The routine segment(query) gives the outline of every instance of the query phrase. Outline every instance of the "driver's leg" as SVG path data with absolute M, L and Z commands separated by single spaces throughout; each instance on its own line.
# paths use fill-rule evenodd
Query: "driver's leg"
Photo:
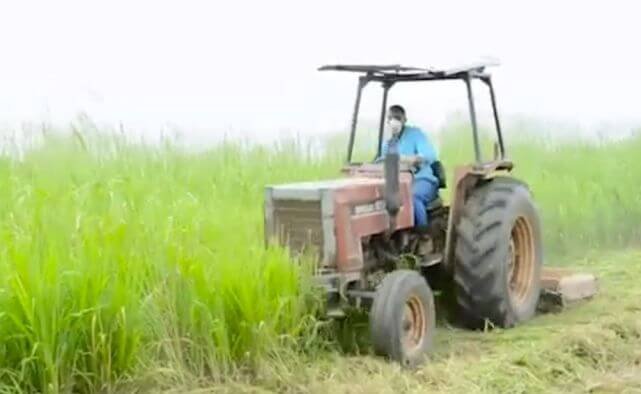
M 425 179 L 417 179 L 413 184 L 413 192 L 414 214 L 415 226 L 420 229 L 424 229 L 428 225 L 427 206 L 436 196 L 438 186 Z

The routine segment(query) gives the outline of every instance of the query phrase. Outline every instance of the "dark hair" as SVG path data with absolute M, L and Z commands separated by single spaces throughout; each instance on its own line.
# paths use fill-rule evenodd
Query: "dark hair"
M 399 112 L 404 116 L 406 116 L 405 109 L 400 105 L 395 104 L 395 105 L 390 106 L 389 110 L 391 111 L 389 112 Z

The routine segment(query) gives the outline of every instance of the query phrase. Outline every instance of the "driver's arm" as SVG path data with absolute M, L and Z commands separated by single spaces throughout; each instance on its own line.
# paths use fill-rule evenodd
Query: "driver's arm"
M 431 142 L 427 136 L 423 131 L 419 131 L 416 135 L 415 142 L 415 151 L 416 155 L 411 157 L 415 162 L 415 164 L 431 164 L 437 160 L 437 154 L 435 149 Z

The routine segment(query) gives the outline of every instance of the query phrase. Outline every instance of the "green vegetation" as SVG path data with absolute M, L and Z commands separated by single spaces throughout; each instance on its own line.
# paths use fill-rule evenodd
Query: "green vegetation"
M 598 248 L 618 248 L 641 244 L 641 170 L 638 160 L 638 154 L 641 150 L 641 134 L 620 141 L 593 141 L 577 139 L 557 140 L 531 133 L 524 134 L 507 135 L 507 155 L 515 164 L 514 175 L 527 181 L 533 192 L 541 213 L 544 227 L 544 242 L 546 253 L 551 257 L 585 252 L 587 245 Z M 473 157 L 473 151 L 467 134 L 462 138 L 458 128 L 444 132 L 443 154 L 448 163 L 462 163 Z M 492 149 L 485 149 L 485 157 L 491 157 Z
M 42 146 L 29 150 L 21 160 L 6 156 L 0 164 L 0 392 L 94 392 L 103 390 L 211 385 L 233 392 L 256 384 L 274 390 L 306 391 L 307 385 L 322 393 L 328 384 L 365 393 L 352 380 L 361 379 L 365 388 L 412 390 L 424 385 L 443 391 L 490 391 L 510 386 L 513 391 L 538 391 L 558 383 L 579 385 L 594 373 L 595 380 L 620 366 L 634 367 L 641 336 L 634 277 L 639 275 L 638 254 L 610 255 L 606 261 L 586 260 L 590 267 L 602 274 L 606 293 L 589 306 L 563 316 L 546 316 L 522 329 L 490 334 L 461 333 L 443 328 L 436 362 L 417 375 L 402 373 L 379 360 L 362 357 L 357 361 L 336 356 L 329 332 L 311 318 L 315 302 L 306 283 L 305 264 L 293 264 L 284 251 L 264 248 L 262 228 L 263 185 L 336 176 L 345 151 L 341 141 L 328 142 L 327 154 L 318 155 L 305 143 L 289 140 L 270 147 L 246 146 L 228 141 L 205 152 L 190 153 L 168 143 L 154 147 L 127 143 L 119 137 L 87 134 L 64 137 L 47 136 Z M 576 142 L 553 146 L 529 138 L 510 140 L 510 156 L 517 162 L 516 173 L 530 182 L 542 212 L 548 256 L 575 254 L 591 249 L 635 246 L 641 238 L 641 170 L 635 159 L 641 148 L 641 136 L 600 146 Z M 440 149 L 448 169 L 471 158 L 469 137 L 453 128 Z
M 253 367 L 256 362 L 285 348 L 309 327 L 307 302 L 297 269 L 280 250 L 263 250 L 259 225 L 261 186 L 252 179 L 264 179 L 269 174 L 282 177 L 288 170 L 275 165 L 276 154 L 254 151 L 251 157 L 231 146 L 221 147 L 207 154 L 190 156 L 171 149 L 154 150 L 137 146 L 124 146 L 118 139 L 92 137 L 85 139 L 49 139 L 43 147 L 28 153 L 22 162 L 5 159 L 0 164 L 1 243 L 0 250 L 0 381 L 8 387 L 51 392 L 102 389 L 130 376 L 153 373 L 182 384 L 195 375 L 215 378 L 229 374 L 237 367 Z M 262 161 L 254 164 L 246 162 L 248 157 Z

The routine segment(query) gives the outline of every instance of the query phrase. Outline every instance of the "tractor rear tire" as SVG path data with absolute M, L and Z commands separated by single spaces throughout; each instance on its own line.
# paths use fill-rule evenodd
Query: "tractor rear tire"
M 542 249 L 540 222 L 536 207 L 526 186 L 513 178 L 497 177 L 472 191 L 465 203 L 456 230 L 456 238 L 454 274 L 454 288 L 458 313 L 464 326 L 474 329 L 484 329 L 487 325 L 509 328 L 530 319 L 535 314 L 541 291 Z
M 433 293 L 424 277 L 414 270 L 398 270 L 390 273 L 384 278 L 376 292 L 369 316 L 370 331 L 372 343 L 376 353 L 390 358 L 398 362 L 404 367 L 413 368 L 421 364 L 432 351 L 435 327 L 435 309 Z

